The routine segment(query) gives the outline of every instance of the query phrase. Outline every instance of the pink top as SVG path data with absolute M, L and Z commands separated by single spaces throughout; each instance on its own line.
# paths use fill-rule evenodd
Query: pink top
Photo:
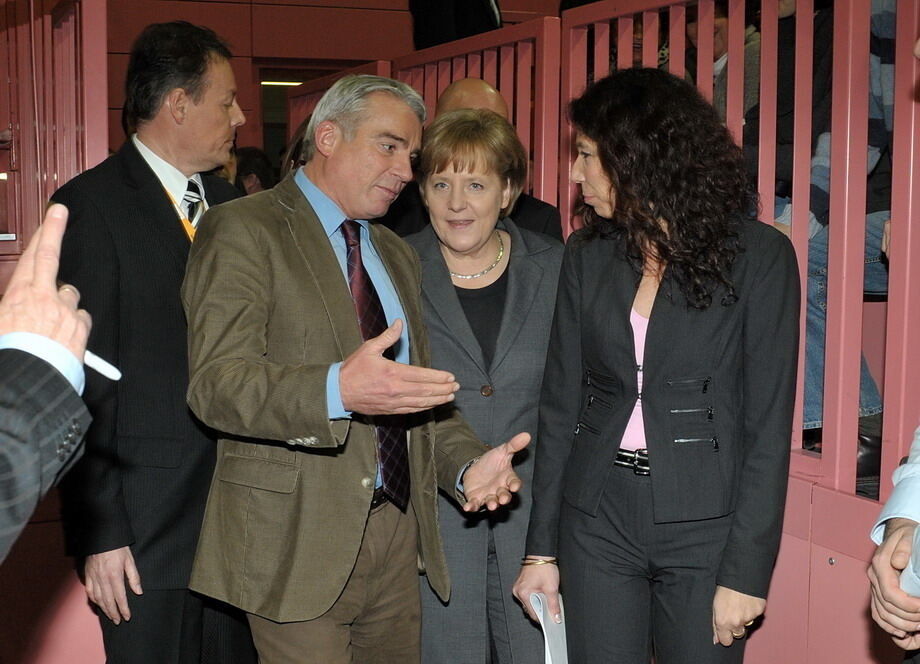
M 631 309 L 630 321 L 633 332 L 637 373 L 637 379 L 639 394 L 621 441 L 620 449 L 631 451 L 646 448 L 646 442 L 641 397 L 643 381 L 643 373 L 642 368 L 644 357 L 644 349 L 649 319 L 642 316 L 635 309 Z

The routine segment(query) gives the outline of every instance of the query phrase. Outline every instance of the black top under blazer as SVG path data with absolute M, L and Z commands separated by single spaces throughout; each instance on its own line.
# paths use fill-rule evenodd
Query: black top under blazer
M 692 309 L 666 270 L 651 313 L 644 356 L 642 404 L 650 466 L 655 523 L 698 520 L 734 514 L 717 577 L 717 584 L 754 596 L 765 598 L 780 539 L 786 488 L 798 350 L 800 288 L 795 253 L 787 238 L 768 225 L 748 219 L 739 230 L 744 251 L 736 259 L 731 275 L 739 300 L 728 307 L 721 304 L 724 288 L 715 292 L 712 305 L 704 310 Z M 561 501 L 595 517 L 614 457 L 638 396 L 634 345 L 629 316 L 639 281 L 618 243 L 605 237 L 585 240 L 585 230 L 570 238 L 563 262 L 543 389 L 527 550 L 529 554 L 555 555 Z
M 68 553 L 80 557 L 130 545 L 145 589 L 174 589 L 187 587 L 216 456 L 216 438 L 193 416 L 186 403 L 188 376 L 186 320 L 179 293 L 191 244 L 160 181 L 129 139 L 116 154 L 65 184 L 51 197 L 71 210 L 62 248 L 60 278 L 80 289 L 82 305 L 94 318 L 88 348 L 119 367 L 124 377 L 116 383 L 88 370 L 84 398 L 95 420 L 87 433 L 85 455 L 62 484 L 64 517 Z M 201 177 L 209 206 L 240 196 L 232 185 L 213 176 Z

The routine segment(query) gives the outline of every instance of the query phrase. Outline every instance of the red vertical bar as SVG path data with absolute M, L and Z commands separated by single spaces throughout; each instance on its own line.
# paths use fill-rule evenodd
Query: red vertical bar
M 415 67 L 410 70 L 411 86 L 421 94 L 424 94 L 424 67 Z
M 633 17 L 630 15 L 617 18 L 617 69 L 625 69 L 633 66 Z
M 795 117 L 793 131 L 794 152 L 793 157 L 793 182 L 791 238 L 796 251 L 800 270 L 800 282 L 802 293 L 807 293 L 808 237 L 808 221 L 810 182 L 812 96 L 813 46 L 813 0 L 801 0 L 797 6 L 795 45 L 795 57 L 796 71 L 794 84 L 795 106 Z M 800 336 L 799 373 L 801 384 L 804 385 L 805 347 L 805 334 Z M 822 456 L 816 474 L 818 478 L 827 476 L 831 463 L 828 456 Z M 801 448 L 801 428 L 794 425 L 792 444 L 794 448 Z M 796 401 L 796 417 L 801 417 L 804 396 L 800 391 Z M 806 300 L 803 296 L 800 307 L 800 319 L 805 322 L 807 314 Z M 774 198 L 765 201 L 765 206 L 774 207 Z M 775 162 L 771 162 L 771 167 L 775 169 Z M 798 425 L 802 419 L 794 419 Z M 769 148 L 774 150 L 774 143 Z M 829 441 L 826 446 L 833 446 Z
M 650 67 L 654 68 L 658 66 L 659 36 L 659 15 L 657 10 L 643 12 L 641 19 L 643 27 L 642 48 L 642 63 L 644 67 Z
M 605 77 L 609 73 L 610 65 L 610 23 L 607 21 L 593 23 L 594 39 L 594 64 L 595 80 Z
M 516 72 L 515 78 L 516 82 L 514 95 L 515 101 L 514 126 L 527 154 L 531 155 L 531 135 L 533 104 L 531 99 L 533 78 L 533 54 L 534 46 L 532 41 L 522 41 L 517 43 Z
M 452 81 L 451 74 L 451 59 L 442 59 L 437 62 L 438 77 L 437 80 L 437 95 L 439 98 L 440 95 Z
M 437 63 L 429 63 L 424 66 L 424 87 L 422 94 L 426 106 L 427 116 L 430 119 L 434 117 L 437 99 L 439 94 L 438 83 L 438 70 Z
M 728 4 L 728 48 L 726 102 L 726 124 L 739 146 L 742 140 L 743 114 L 744 110 L 744 81 L 745 15 L 744 0 L 730 0 Z
M 43 72 L 43 78 L 37 82 L 39 94 L 38 104 L 43 107 L 42 141 L 41 160 L 41 206 L 43 207 L 54 191 L 55 155 L 56 151 L 55 140 L 55 96 L 60 97 L 62 84 L 54 80 L 54 47 L 52 37 L 51 13 L 42 13 L 38 34 L 41 45 L 39 52 L 40 68 Z
M 498 56 L 495 48 L 491 48 L 483 50 L 483 71 L 482 78 L 494 87 L 497 87 L 498 79 Z
M 684 5 L 673 5 L 670 7 L 669 34 L 669 72 L 681 78 L 685 77 L 685 53 L 686 47 L 685 43 L 686 35 L 686 9 Z
M 759 95 L 760 117 L 759 140 L 758 187 L 762 207 L 761 220 L 770 223 L 774 221 L 776 133 L 778 34 L 778 18 L 777 3 L 767 2 L 761 4 L 761 26 L 760 91 Z M 801 402 L 794 421 L 799 423 L 801 415 Z M 803 375 L 802 366 L 800 366 L 799 377 Z
M 454 81 L 462 79 L 467 77 L 466 68 L 466 60 L 464 56 L 457 56 L 452 59 L 452 65 L 451 80 Z
M 912 47 L 920 31 L 920 0 L 903 0 L 897 4 L 897 18 L 892 179 L 891 241 L 889 252 L 889 280 L 885 378 L 885 414 L 883 428 L 883 449 L 881 479 L 881 500 L 887 500 L 891 490 L 890 477 L 900 458 L 907 453 L 920 411 L 920 346 L 917 342 L 920 325 L 920 226 L 916 222 L 920 217 L 920 107 L 915 98 L 916 83 L 920 78 L 920 63 L 913 57 Z
M 561 52 L 564 56 L 562 60 L 561 97 L 566 103 L 580 94 L 584 89 L 587 77 L 587 29 L 583 27 L 570 27 L 563 19 L 562 42 Z M 582 225 L 580 219 L 573 218 L 573 208 L 576 197 L 576 189 L 570 181 L 569 170 L 573 155 L 574 127 L 565 119 L 560 132 L 559 165 L 559 208 L 561 215 L 564 238 Z
M 697 73 L 697 85 L 701 93 L 707 100 L 712 101 L 713 91 L 713 62 L 714 52 L 713 45 L 714 23 L 714 0 L 699 0 L 698 9 L 698 42 Z
M 536 47 L 536 53 L 533 109 L 534 107 L 534 140 L 532 152 L 533 166 L 533 195 L 553 205 L 558 205 L 559 141 L 560 114 L 559 110 L 560 102 L 561 42 L 560 20 L 554 17 L 543 19 L 544 23 Z
M 856 438 L 860 375 L 862 297 L 863 289 L 867 146 L 870 4 L 861 0 L 839 0 L 835 3 L 832 138 L 830 225 L 828 260 L 828 289 L 822 461 L 828 463 L 832 488 L 849 492 L 855 489 L 856 455 Z M 801 227 L 806 225 L 803 216 L 793 222 Z
M 514 59 L 515 51 L 514 46 L 508 45 L 500 47 L 499 82 L 498 88 L 504 99 L 509 109 L 509 113 L 513 113 L 514 105 Z
M 467 76 L 474 78 L 482 78 L 482 55 L 478 52 L 474 53 L 470 53 L 467 57 Z

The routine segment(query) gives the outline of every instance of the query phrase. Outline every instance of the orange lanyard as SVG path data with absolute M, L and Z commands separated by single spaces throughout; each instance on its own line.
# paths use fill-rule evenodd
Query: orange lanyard
M 177 213 L 184 230 L 190 242 L 194 241 L 196 231 L 195 227 L 187 217 L 180 205 L 179 206 L 169 192 L 169 191 L 164 188 L 164 190 Z

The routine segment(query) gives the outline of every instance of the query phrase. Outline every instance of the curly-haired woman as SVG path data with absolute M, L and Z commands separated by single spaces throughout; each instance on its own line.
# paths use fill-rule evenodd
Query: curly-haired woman
M 525 557 L 514 593 L 528 607 L 531 592 L 545 592 L 554 612 L 560 585 L 565 598 L 569 656 L 572 663 L 648 664 L 653 653 L 657 664 L 741 662 L 746 629 L 761 615 L 781 534 L 798 351 L 799 281 L 793 249 L 783 234 L 751 218 L 756 201 L 748 186 L 742 155 L 713 109 L 690 84 L 656 69 L 629 69 L 596 82 L 569 106 L 579 152 L 570 174 L 581 189 L 585 227 L 570 240 L 563 263 L 542 396 L 531 515 Z

